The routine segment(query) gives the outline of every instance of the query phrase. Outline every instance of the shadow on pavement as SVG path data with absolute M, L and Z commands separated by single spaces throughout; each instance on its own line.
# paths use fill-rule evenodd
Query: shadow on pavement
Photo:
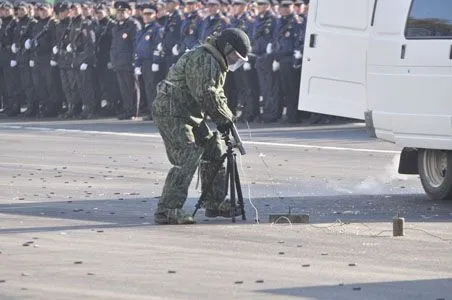
M 444 278 L 442 279 L 435 279 L 404 281 L 398 281 L 367 283 L 345 284 L 306 287 L 298 287 L 275 289 L 261 290 L 255 291 L 262 293 L 274 295 L 308 299 L 333 299 L 338 300 L 361 299 L 444 299 L 448 299 L 452 290 L 452 278 Z
M 291 214 L 309 214 L 311 224 L 334 223 L 334 222 L 355 223 L 391 222 L 393 217 L 399 213 L 409 222 L 452 222 L 452 202 L 432 202 L 423 195 L 407 195 L 385 195 L 327 196 L 323 197 L 315 196 L 296 198 L 266 198 L 252 199 L 258 211 L 260 223 L 268 223 L 270 214 L 287 214 L 290 208 Z M 127 198 L 123 200 L 113 199 L 91 200 L 57 201 L 4 204 L 0 204 L 0 214 L 74 220 L 92 222 L 97 224 L 77 224 L 73 226 L 39 227 L 23 228 L 0 228 L 0 234 L 32 232 L 105 228 L 134 227 L 154 225 L 153 215 L 158 201 L 156 198 Z M 210 219 L 204 218 L 204 210 L 199 210 L 196 216 L 197 224 L 230 224 L 232 220 L 222 218 Z M 255 210 L 245 198 L 245 205 L 247 220 L 243 222 L 239 216 L 236 224 L 255 224 Z M 184 207 L 187 212 L 193 212 L 197 199 L 189 197 Z

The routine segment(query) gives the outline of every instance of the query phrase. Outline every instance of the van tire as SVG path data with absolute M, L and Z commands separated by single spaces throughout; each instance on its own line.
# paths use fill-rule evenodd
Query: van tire
M 427 149 L 420 149 L 418 153 L 418 169 L 422 185 L 427 195 L 433 200 L 452 200 L 452 151 L 448 151 Z

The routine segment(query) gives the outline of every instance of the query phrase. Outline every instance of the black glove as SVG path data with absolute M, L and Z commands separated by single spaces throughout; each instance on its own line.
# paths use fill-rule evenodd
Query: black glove
M 232 122 L 228 121 L 229 122 L 218 124 L 217 126 L 217 130 L 224 135 L 224 134 L 228 134 L 232 125 Z

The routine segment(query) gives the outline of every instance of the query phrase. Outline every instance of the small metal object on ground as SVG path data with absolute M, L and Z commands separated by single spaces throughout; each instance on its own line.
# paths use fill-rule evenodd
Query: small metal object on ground
M 309 215 L 303 215 L 305 214 L 300 215 L 294 214 L 270 214 L 269 217 L 269 222 L 272 223 L 289 223 L 290 220 L 290 223 L 301 223 L 308 224 L 309 222 Z
M 399 215 L 393 219 L 393 236 L 395 237 L 400 236 L 404 236 L 404 218 L 401 218 Z

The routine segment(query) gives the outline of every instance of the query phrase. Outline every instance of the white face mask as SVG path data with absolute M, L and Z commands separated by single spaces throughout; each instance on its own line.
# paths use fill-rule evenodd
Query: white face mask
M 240 68 L 245 62 L 245 61 L 240 59 L 238 60 L 233 64 L 232 65 L 228 65 L 228 71 L 233 72 Z
M 240 68 L 248 59 L 247 57 L 243 57 L 235 50 L 228 55 L 227 54 L 228 71 L 233 72 Z

